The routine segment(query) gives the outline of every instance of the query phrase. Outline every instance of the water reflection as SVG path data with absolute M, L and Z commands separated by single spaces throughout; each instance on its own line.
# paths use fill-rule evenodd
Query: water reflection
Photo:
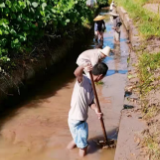
M 108 70 L 107 75 L 108 76 L 110 76 L 117 73 L 121 74 L 125 74 L 129 71 L 127 70 Z

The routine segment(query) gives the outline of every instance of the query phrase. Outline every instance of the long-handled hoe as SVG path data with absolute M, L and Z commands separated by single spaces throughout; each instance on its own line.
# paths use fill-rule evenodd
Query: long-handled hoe
M 99 141 L 99 143 L 103 148 L 114 147 L 115 147 L 115 143 L 114 140 L 110 140 L 108 139 L 104 123 L 103 118 L 100 119 L 101 126 L 103 131 L 104 141 L 102 140 L 103 141 Z M 94 92 L 95 97 L 97 106 L 98 107 L 98 111 L 101 112 L 101 110 L 98 97 L 95 86 L 93 79 L 92 73 L 90 71 L 89 73 L 91 78 L 92 84 L 92 85 Z

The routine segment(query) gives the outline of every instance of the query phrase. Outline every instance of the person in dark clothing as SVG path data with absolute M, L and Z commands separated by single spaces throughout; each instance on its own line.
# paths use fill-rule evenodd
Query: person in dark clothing
M 106 29 L 104 19 L 103 21 L 104 17 L 102 16 L 98 16 L 94 19 L 95 23 L 95 34 L 96 42 L 99 38 L 102 42 L 103 40 L 103 34 L 105 30 Z

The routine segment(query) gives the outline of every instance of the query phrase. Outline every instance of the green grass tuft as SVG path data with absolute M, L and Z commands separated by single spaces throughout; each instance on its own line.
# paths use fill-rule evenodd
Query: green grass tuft
M 97 84 L 95 85 L 104 85 L 104 82 L 100 81 L 95 83 Z
M 147 147 L 147 153 L 152 160 L 158 160 L 160 159 L 159 140 L 158 141 L 159 132 L 157 130 L 157 126 L 152 126 L 152 130 L 155 130 L 151 132 L 153 133 L 148 132 L 150 133 L 145 134 L 143 140 L 142 144 Z

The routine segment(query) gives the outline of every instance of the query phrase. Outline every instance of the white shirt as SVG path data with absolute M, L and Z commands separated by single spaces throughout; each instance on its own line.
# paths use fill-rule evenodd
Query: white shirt
M 88 62 L 90 62 L 92 65 L 93 66 L 98 63 L 99 59 L 101 58 L 101 54 L 100 49 L 89 49 L 91 50 L 87 50 L 81 53 L 77 59 L 76 64 L 79 66 L 83 65 Z
M 99 59 L 100 59 L 101 55 L 100 49 L 89 49 L 91 50 L 87 50 L 81 53 L 77 59 L 76 64 L 79 66 L 89 63 L 93 64 L 91 65 L 93 66 L 98 63 Z M 90 79 L 90 76 L 88 72 L 84 71 L 88 78 Z
M 114 5 L 113 1 L 110 5 L 110 10 L 113 10 L 113 3 Z
M 73 91 L 71 101 L 71 108 L 69 112 L 69 119 L 75 120 L 84 121 L 88 118 L 88 109 L 89 105 L 93 102 L 94 98 L 93 90 L 92 87 L 90 79 L 83 75 L 83 79 L 81 83 L 80 84 L 77 80 L 76 82 Z

